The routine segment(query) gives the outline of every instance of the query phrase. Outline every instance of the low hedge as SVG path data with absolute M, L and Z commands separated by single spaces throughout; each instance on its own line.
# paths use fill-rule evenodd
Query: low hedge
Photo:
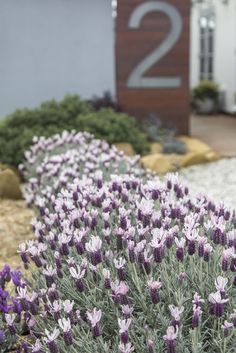
M 69 95 L 59 102 L 53 100 L 45 102 L 35 109 L 25 109 L 17 110 L 0 123 L 0 162 L 15 166 L 22 162 L 24 155 L 24 151 L 28 149 L 32 142 L 33 136 L 43 136 L 48 137 L 65 130 L 88 131 L 94 134 L 95 137 L 105 139 L 110 144 L 118 142 L 128 142 L 132 144 L 136 152 L 142 154 L 148 150 L 148 146 L 146 136 L 136 126 L 136 122 L 134 118 L 122 113 L 118 113 L 110 109 L 102 109 L 97 112 L 95 112 L 90 104 L 84 101 L 77 95 Z

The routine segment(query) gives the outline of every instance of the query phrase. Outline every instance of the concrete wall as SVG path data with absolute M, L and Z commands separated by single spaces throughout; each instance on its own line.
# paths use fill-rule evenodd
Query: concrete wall
M 211 0 L 214 6 L 216 22 L 215 35 L 214 75 L 214 80 L 219 84 L 220 88 L 225 94 L 225 110 L 230 113 L 236 111 L 236 0 L 230 0 L 226 1 L 220 0 Z M 191 36 L 191 85 L 192 87 L 199 82 L 199 46 L 200 42 L 199 35 L 199 18 L 201 9 L 206 5 L 196 5 L 192 11 L 191 25 L 192 29 Z
M 114 68 L 114 26 L 111 14 L 111 0 L 0 0 L 0 118 L 18 108 L 36 106 L 43 101 L 52 98 L 60 99 L 67 93 L 78 93 L 85 98 L 89 98 L 95 94 L 100 95 L 106 90 L 110 90 L 113 94 L 115 89 Z

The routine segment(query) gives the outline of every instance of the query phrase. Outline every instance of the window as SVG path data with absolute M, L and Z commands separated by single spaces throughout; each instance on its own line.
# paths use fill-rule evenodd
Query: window
M 205 12 L 200 16 L 200 59 L 199 57 L 200 63 L 200 80 L 214 80 L 214 61 L 213 63 L 214 57 L 214 45 L 215 23 L 215 17 L 213 12 Z

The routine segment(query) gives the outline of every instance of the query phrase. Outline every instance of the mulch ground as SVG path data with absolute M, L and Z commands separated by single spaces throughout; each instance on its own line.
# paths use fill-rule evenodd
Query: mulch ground
M 0 270 L 4 266 L 5 262 L 14 268 L 18 267 L 22 268 L 20 259 L 17 253 L 18 245 L 25 241 L 33 238 L 33 235 L 31 227 L 31 221 L 34 216 L 33 211 L 27 207 L 25 201 L 21 200 L 20 201 L 8 200 L 0 199 Z

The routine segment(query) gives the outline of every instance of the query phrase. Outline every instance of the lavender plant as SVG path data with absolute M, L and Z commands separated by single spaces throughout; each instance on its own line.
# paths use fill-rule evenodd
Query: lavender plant
M 94 136 L 86 132 L 68 132 L 64 131 L 61 135 L 57 134 L 49 138 L 42 137 L 33 139 L 33 144 L 29 150 L 25 152 L 25 163 L 19 166 L 27 182 L 26 191 L 26 197 L 29 205 L 33 205 L 42 208 L 43 205 L 52 194 L 56 195 L 62 188 L 67 186 L 76 178 L 85 178 L 95 173 L 95 178 L 98 178 L 101 170 L 104 178 L 109 178 L 110 174 L 118 174 L 131 173 L 134 175 L 141 175 L 145 172 L 138 166 L 139 156 L 132 158 L 125 156 L 123 152 L 117 150 L 114 146 L 110 147 L 107 142 L 94 139 Z
M 5 265 L 3 269 L 0 272 L 0 352 L 5 352 L 14 347 L 17 341 L 17 335 L 24 331 L 24 312 L 17 294 L 17 290 L 23 290 L 26 286 L 26 282 L 22 278 L 21 272 L 16 269 L 12 271 L 9 266 Z
M 40 219 L 33 223 L 36 239 L 20 246 L 20 254 L 26 266 L 33 269 L 32 273 L 33 279 L 28 289 L 20 290 L 19 294 L 22 305 L 30 306 L 31 322 L 30 330 L 32 339 L 31 352 L 37 353 L 46 352 L 56 353 L 69 351 L 85 353 L 100 352 L 141 353 L 145 352 L 190 353 L 226 353 L 235 352 L 236 326 L 236 219 L 235 212 L 227 209 L 223 204 L 218 206 L 205 197 L 191 197 L 187 188 L 181 184 L 174 175 L 169 175 L 163 183 L 157 177 L 145 181 L 133 175 L 111 175 L 109 181 L 99 173 L 99 177 L 85 178 L 66 185 L 56 196 L 49 193 L 48 198 L 50 206 L 42 204 Z

